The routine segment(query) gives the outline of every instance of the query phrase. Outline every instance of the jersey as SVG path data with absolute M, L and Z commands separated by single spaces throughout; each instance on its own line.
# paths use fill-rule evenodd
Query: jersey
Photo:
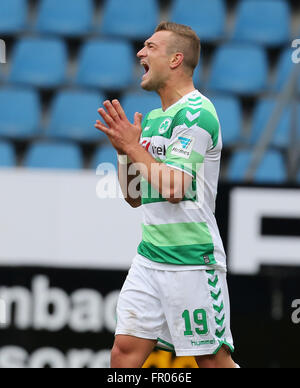
M 195 90 L 164 111 L 160 108 L 149 112 L 143 121 L 140 142 L 147 151 L 158 161 L 172 168 L 180 170 L 192 177 L 192 183 L 183 200 L 175 204 L 169 202 L 149 184 L 142 176 L 141 181 L 143 224 L 142 222 L 142 241 L 138 248 L 138 254 L 145 258 L 157 263 L 175 265 L 177 269 L 193 266 L 217 267 L 226 268 L 226 256 L 214 214 L 220 166 L 222 143 L 220 124 L 214 107 L 210 100 Z

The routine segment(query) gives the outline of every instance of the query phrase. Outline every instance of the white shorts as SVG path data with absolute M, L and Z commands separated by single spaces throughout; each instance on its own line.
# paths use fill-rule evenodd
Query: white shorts
M 158 348 L 175 352 L 177 356 L 189 356 L 208 355 L 217 353 L 221 346 L 226 345 L 232 351 L 234 350 L 232 337 L 230 329 L 230 311 L 229 298 L 226 277 L 226 272 L 215 269 L 207 270 L 187 270 L 179 271 L 158 269 L 149 265 L 145 266 L 138 257 L 134 260 L 121 292 L 117 307 L 117 322 L 116 335 L 129 335 L 140 338 L 156 340 Z

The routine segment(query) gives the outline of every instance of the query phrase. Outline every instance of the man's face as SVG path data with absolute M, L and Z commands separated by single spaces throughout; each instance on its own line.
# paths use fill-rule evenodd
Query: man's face
M 141 87 L 146 90 L 151 91 L 156 91 L 163 87 L 168 79 L 171 71 L 170 66 L 170 54 L 168 54 L 168 48 L 170 43 L 170 39 L 172 39 L 172 33 L 168 31 L 159 31 L 146 41 L 143 49 L 138 52 L 137 56 L 140 60 L 141 65 L 144 66 L 145 72 L 142 78 Z

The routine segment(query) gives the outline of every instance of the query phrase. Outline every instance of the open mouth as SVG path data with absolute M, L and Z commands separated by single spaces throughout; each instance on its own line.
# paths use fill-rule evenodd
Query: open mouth
M 143 62 L 143 63 L 140 64 L 144 67 L 145 72 L 143 76 L 143 77 L 146 76 L 150 69 L 150 66 L 147 64 Z

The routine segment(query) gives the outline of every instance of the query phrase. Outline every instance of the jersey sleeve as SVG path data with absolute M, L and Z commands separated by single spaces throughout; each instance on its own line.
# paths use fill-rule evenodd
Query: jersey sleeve
M 196 110 L 188 108 L 184 108 L 178 112 L 174 118 L 173 125 L 173 131 L 170 143 L 166 153 L 165 163 L 171 167 L 179 169 L 195 178 L 198 171 L 204 161 L 206 153 L 215 146 L 218 140 L 219 126 L 219 122 L 209 112 L 204 109 L 200 109 Z

